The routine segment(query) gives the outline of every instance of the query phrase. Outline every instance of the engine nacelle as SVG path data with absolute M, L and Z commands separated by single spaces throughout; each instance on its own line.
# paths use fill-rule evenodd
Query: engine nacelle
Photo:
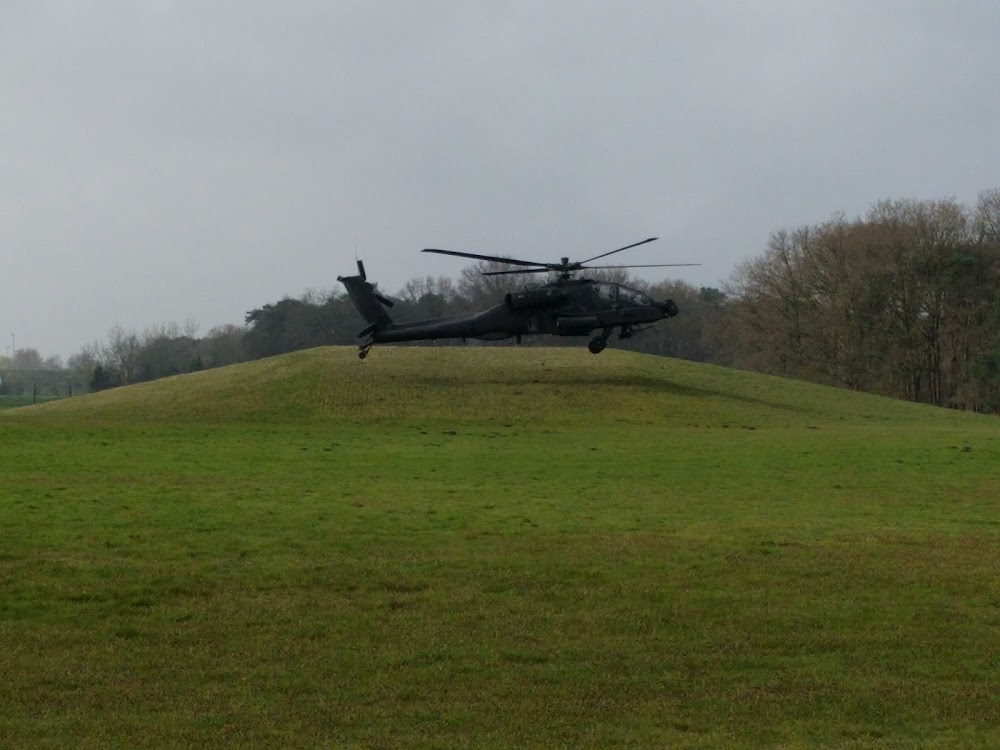
M 505 301 L 508 307 L 514 311 L 533 308 L 559 306 L 566 300 L 566 294 L 559 288 L 542 288 L 511 292 L 505 296 Z

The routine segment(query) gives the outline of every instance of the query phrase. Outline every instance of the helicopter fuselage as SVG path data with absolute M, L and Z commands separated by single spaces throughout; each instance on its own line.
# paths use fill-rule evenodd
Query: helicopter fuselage
M 358 352 L 363 359 L 372 344 L 459 338 L 463 339 L 494 340 L 534 335 L 585 336 L 596 330 L 602 332 L 590 342 L 590 350 L 595 353 L 603 350 L 613 329 L 620 328 L 620 338 L 628 338 L 641 327 L 678 314 L 673 301 L 656 301 L 643 292 L 621 284 L 583 279 L 561 279 L 545 285 L 508 292 L 501 303 L 474 315 L 431 319 L 407 323 L 392 323 L 385 317 L 371 323 L 359 336 L 368 338 Z M 362 276 L 340 277 L 359 310 L 372 305 L 368 297 L 375 292 Z

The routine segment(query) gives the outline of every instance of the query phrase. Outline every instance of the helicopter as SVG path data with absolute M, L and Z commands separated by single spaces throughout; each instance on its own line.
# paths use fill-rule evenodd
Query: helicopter
M 519 344 L 526 335 L 586 336 L 595 331 L 601 331 L 587 343 L 590 353 L 598 354 L 605 349 L 615 328 L 619 328 L 619 339 L 627 339 L 656 322 L 677 315 L 679 309 L 672 300 L 658 301 L 641 291 L 622 284 L 574 277 L 575 272 L 590 269 L 644 268 L 701 265 L 694 263 L 588 266 L 590 262 L 657 240 L 653 237 L 580 261 L 571 261 L 565 256 L 555 264 L 427 247 L 422 252 L 446 255 L 518 266 L 517 269 L 482 272 L 484 276 L 545 273 L 555 273 L 555 279 L 541 286 L 509 291 L 498 305 L 473 315 L 429 319 L 408 323 L 394 323 L 386 309 L 393 307 L 393 301 L 379 293 L 367 278 L 362 260 L 357 260 L 358 276 L 338 276 L 353 303 L 368 324 L 359 334 L 359 358 L 365 359 L 374 344 L 453 338 L 484 340 L 515 338 Z

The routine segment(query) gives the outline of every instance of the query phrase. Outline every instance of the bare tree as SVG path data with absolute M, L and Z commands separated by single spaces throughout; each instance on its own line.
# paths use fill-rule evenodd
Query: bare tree
M 115 323 L 110 330 L 107 337 L 106 361 L 116 371 L 124 385 L 135 382 L 136 371 L 138 366 L 141 343 L 139 338 L 135 331 L 126 331 L 120 324 Z
M 13 354 L 13 365 L 15 369 L 26 370 L 40 370 L 44 368 L 44 361 L 41 355 L 36 349 L 28 347 L 19 349 Z
M 492 261 L 479 261 L 464 268 L 461 272 L 458 284 L 458 290 L 466 307 L 470 310 L 491 306 L 499 303 L 510 289 L 524 285 L 516 283 L 517 276 L 503 275 L 486 277 L 483 273 L 512 270 L 512 266 Z
M 1000 187 L 980 192 L 974 216 L 974 222 L 978 239 L 982 243 L 987 243 L 1000 249 Z
M 96 341 L 82 347 L 80 351 L 70 356 L 67 362 L 67 366 L 71 373 L 74 381 L 80 382 L 85 384 L 90 382 L 95 368 L 102 362 L 101 347 Z

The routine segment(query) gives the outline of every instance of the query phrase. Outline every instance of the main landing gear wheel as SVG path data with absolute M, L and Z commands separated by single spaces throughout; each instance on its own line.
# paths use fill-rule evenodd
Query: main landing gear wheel
M 599 354 L 604 350 L 607 344 L 607 339 L 602 336 L 595 336 L 588 344 L 588 349 L 593 354 Z

